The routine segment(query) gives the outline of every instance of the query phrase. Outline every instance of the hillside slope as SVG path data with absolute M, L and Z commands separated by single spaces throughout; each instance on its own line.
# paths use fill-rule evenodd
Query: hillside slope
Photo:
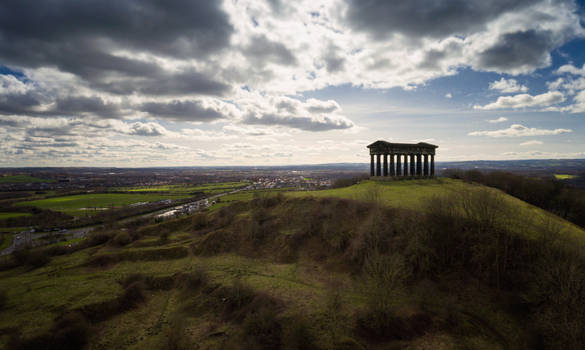
M 88 348 L 210 348 L 268 348 L 418 349 L 579 348 L 585 319 L 583 231 L 557 218 L 493 190 L 461 182 L 436 180 L 388 184 L 364 183 L 339 190 L 281 195 L 262 194 L 247 202 L 235 202 L 215 210 L 157 224 L 147 222 L 101 230 L 77 248 L 50 248 L 26 253 L 14 262 L 6 261 L 0 276 L 0 341 L 7 348 L 42 348 L 46 343 L 56 348 L 84 345 Z M 52 255 L 51 262 L 39 263 L 39 255 Z

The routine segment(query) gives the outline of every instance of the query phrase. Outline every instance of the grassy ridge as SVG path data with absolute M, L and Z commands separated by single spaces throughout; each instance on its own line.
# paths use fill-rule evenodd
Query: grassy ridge
M 581 237 L 585 240 L 585 230 L 548 212 L 502 192 L 496 189 L 447 178 L 400 181 L 383 181 L 365 180 L 358 184 L 343 188 L 315 191 L 295 191 L 283 192 L 287 197 L 296 198 L 313 197 L 320 198 L 331 197 L 365 201 L 374 201 L 385 206 L 396 208 L 406 208 L 416 210 L 421 208 L 434 197 L 485 190 L 500 194 L 511 207 L 515 208 L 517 221 L 516 226 L 519 233 L 525 232 L 526 224 L 540 225 L 543 221 L 551 221 L 560 226 L 570 234 Z M 249 191 L 223 196 L 220 203 L 211 208 L 215 210 L 235 201 L 246 201 L 251 200 L 260 193 L 278 193 L 278 191 L 268 191 Z
M 140 202 L 153 202 L 168 199 L 177 199 L 188 198 L 188 195 L 174 195 L 152 194 L 131 194 L 109 193 L 100 193 L 96 194 L 87 194 L 68 196 L 49 198 L 40 200 L 20 202 L 15 205 L 20 206 L 31 206 L 63 212 L 72 215 L 79 215 L 85 213 L 91 213 L 93 208 L 117 208 Z

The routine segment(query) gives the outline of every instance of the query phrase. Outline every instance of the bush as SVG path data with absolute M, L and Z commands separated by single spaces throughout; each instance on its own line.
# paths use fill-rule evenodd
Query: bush
M 209 224 L 207 214 L 205 213 L 198 213 L 194 215 L 192 219 L 192 223 L 193 229 L 198 230 L 206 228 Z
M 195 290 L 203 286 L 207 285 L 208 281 L 209 281 L 209 277 L 206 270 L 199 266 L 192 272 L 184 275 L 184 287 L 189 290 Z
M 68 312 L 57 319 L 48 333 L 39 335 L 30 339 L 22 339 L 19 334 L 15 334 L 11 338 L 7 348 L 22 350 L 46 349 L 65 350 L 75 350 L 84 348 L 87 343 L 90 332 L 90 326 L 86 318 L 80 312 Z
M 99 245 L 106 243 L 111 239 L 112 239 L 113 235 L 112 233 L 102 232 L 93 232 L 88 235 L 86 240 L 84 242 L 85 247 L 91 247 Z
M 281 341 L 282 328 L 280 323 L 277 319 L 277 312 L 267 306 L 259 309 L 258 311 L 248 314 L 244 320 L 243 327 L 245 335 L 250 339 L 252 343 L 259 345 L 259 348 L 268 349 L 276 349 L 280 347 Z
M 132 308 L 145 301 L 146 299 L 144 291 L 145 289 L 145 284 L 141 281 L 137 281 L 130 284 L 125 288 L 124 292 L 120 298 L 120 307 L 123 309 L 128 309 Z
M 13 258 L 18 265 L 27 265 L 33 268 L 36 268 L 44 266 L 50 262 L 51 260 L 50 256 L 44 251 L 38 250 L 31 250 L 33 249 L 26 249 L 18 250 L 13 253 Z
M 187 344 L 187 337 L 185 331 L 185 324 L 186 322 L 183 316 L 178 316 L 173 319 L 170 323 L 168 328 L 165 330 L 166 341 L 164 349 L 167 350 L 175 350 L 188 349 L 190 344 Z
M 380 340 L 407 340 L 421 336 L 429 329 L 432 324 L 432 320 L 427 314 L 421 313 L 415 313 L 406 317 L 399 317 L 394 315 L 390 310 L 376 309 L 370 309 L 358 315 L 356 321 L 358 332 L 363 336 Z
M 132 242 L 132 238 L 128 232 L 126 231 L 122 231 L 115 236 L 112 241 L 114 245 L 120 246 L 124 246 L 131 243 Z
M 89 323 L 81 313 L 77 312 L 71 312 L 73 313 L 68 313 L 58 319 L 53 328 L 53 341 L 58 349 L 81 349 L 86 345 L 90 331 L 90 327 Z
M 6 308 L 8 299 L 5 291 L 1 290 L 0 291 L 0 311 L 4 310 Z
M 284 349 L 297 350 L 314 350 L 318 349 L 315 343 L 315 337 L 306 321 L 302 319 L 295 318 L 282 325 L 287 327 L 283 330 L 282 341 Z
M 159 237 L 159 243 L 162 245 L 166 244 L 170 241 L 169 240 L 170 233 L 165 231 L 161 233 Z

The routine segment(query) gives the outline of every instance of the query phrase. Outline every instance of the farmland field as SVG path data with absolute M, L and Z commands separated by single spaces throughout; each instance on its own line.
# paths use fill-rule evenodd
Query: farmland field
M 132 194 L 110 193 L 101 193 L 97 194 L 87 194 L 57 197 L 32 201 L 21 202 L 15 205 L 22 206 L 31 206 L 63 212 L 72 215 L 81 215 L 97 210 L 109 209 L 113 207 L 117 208 L 140 202 L 153 202 L 168 199 L 179 199 L 188 198 L 188 195 L 147 194 Z
M 577 176 L 576 175 L 564 174 L 554 174 L 555 178 L 558 180 L 567 180 L 577 178 Z
M 133 192 L 164 192 L 172 194 L 188 194 L 196 192 L 203 192 L 207 194 L 214 194 L 228 191 L 234 189 L 243 187 L 248 185 L 248 182 L 221 182 L 217 183 L 210 183 L 199 185 L 190 185 L 186 184 L 174 185 L 149 186 L 137 187 L 125 187 L 117 188 L 118 191 Z
M 0 220 L 5 219 L 14 218 L 18 217 L 31 216 L 31 214 L 29 213 L 11 212 L 0 212 Z

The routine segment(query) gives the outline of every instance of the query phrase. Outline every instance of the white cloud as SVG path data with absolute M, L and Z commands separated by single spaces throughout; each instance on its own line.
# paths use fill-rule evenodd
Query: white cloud
M 497 90 L 503 93 L 528 92 L 528 88 L 524 85 L 518 84 L 517 80 L 513 79 L 506 80 L 503 76 L 500 80 L 493 82 L 489 84 L 489 90 Z
M 565 90 L 566 94 L 573 95 L 581 90 L 585 90 L 585 77 L 580 77 L 575 79 L 575 78 L 570 77 L 568 78 L 559 78 L 551 82 L 547 82 L 547 85 L 550 90 Z
M 483 106 L 479 105 L 475 105 L 473 109 L 484 110 L 509 109 L 515 109 L 533 107 L 546 107 L 563 102 L 565 99 L 564 95 L 558 91 L 553 91 L 534 96 L 527 94 L 520 94 L 512 96 L 501 96 L 494 102 Z
M 508 120 L 508 118 L 504 117 L 498 117 L 500 118 L 489 120 L 487 121 L 490 123 L 499 123 L 504 122 Z
M 534 140 L 530 140 L 532 141 L 528 141 L 520 143 L 520 146 L 529 146 L 538 145 L 542 145 L 543 143 L 542 141 Z
M 580 68 L 575 67 L 571 64 L 567 64 L 558 68 L 556 72 L 558 74 L 562 74 L 566 73 L 570 74 L 575 75 L 585 76 L 585 64 Z
M 18 79 L 12 75 L 4 75 L 0 74 L 0 95 L 24 94 L 34 88 L 31 83 L 26 83 Z
M 497 138 L 506 137 L 528 137 L 550 135 L 557 135 L 571 132 L 574 130 L 568 129 L 547 129 L 529 128 L 525 126 L 518 124 L 512 124 L 509 128 L 497 130 L 489 131 L 474 131 L 467 134 L 473 136 L 485 136 Z

